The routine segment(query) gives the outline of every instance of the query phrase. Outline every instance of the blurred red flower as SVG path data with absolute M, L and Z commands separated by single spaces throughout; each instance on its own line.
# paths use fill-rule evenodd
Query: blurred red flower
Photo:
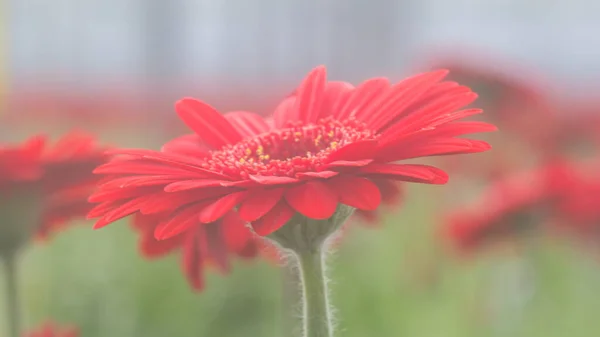
M 82 217 L 92 208 L 87 202 L 87 198 L 91 193 L 99 179 L 96 175 L 92 174 L 93 168 L 105 161 L 106 157 L 104 153 L 106 149 L 98 146 L 94 138 L 84 134 L 73 132 L 61 138 L 54 144 L 49 144 L 44 136 L 34 136 L 21 144 L 0 146 L 0 215 L 3 220 L 0 226 L 0 251 L 6 252 L 16 249 L 32 236 L 46 237 L 49 233 L 57 229 L 73 218 Z
M 63 328 L 59 328 L 55 323 L 49 322 L 43 325 L 37 329 L 24 333 L 22 337 L 79 337 L 79 330 L 73 327 Z
M 565 194 L 565 190 L 571 185 L 575 175 L 575 169 L 571 163 L 557 159 L 530 170 L 516 173 L 510 172 L 490 183 L 477 199 L 475 203 L 459 209 L 447 215 L 442 230 L 446 238 L 459 252 L 469 254 L 497 243 L 514 242 L 530 234 L 540 234 L 539 227 L 551 223 L 555 214 L 555 208 L 561 201 Z

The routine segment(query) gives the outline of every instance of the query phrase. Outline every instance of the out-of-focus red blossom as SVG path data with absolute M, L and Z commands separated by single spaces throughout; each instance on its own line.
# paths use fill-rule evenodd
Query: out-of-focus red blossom
M 557 217 L 557 221 L 555 221 L 561 234 L 571 235 L 578 242 L 591 243 L 597 247 L 597 241 L 600 236 L 600 177 L 598 173 L 600 169 L 600 162 L 596 161 L 585 162 L 585 165 L 580 165 L 579 169 L 574 177 L 564 188 L 564 195 L 560 203 L 556 206 Z
M 512 242 L 549 223 L 555 215 L 555 209 L 565 195 L 565 191 L 571 186 L 577 174 L 576 168 L 570 163 L 560 159 L 556 159 L 526 172 L 510 173 L 503 177 L 499 177 L 486 188 L 476 202 L 447 215 L 442 230 L 444 235 L 451 245 L 461 253 L 470 254 L 488 246 L 507 242 Z
M 29 331 L 23 334 L 22 337 L 78 337 L 80 336 L 78 328 L 72 327 L 58 327 L 55 323 L 49 322 L 43 325 L 35 330 Z
M 49 143 L 44 136 L 34 136 L 20 144 L 0 146 L 0 199 L 2 203 L 0 210 L 3 220 L 1 229 L 3 238 L 1 245 L 6 249 L 14 249 L 31 235 L 43 237 L 62 226 L 68 221 L 78 217 L 84 217 L 92 207 L 87 202 L 87 198 L 91 193 L 99 179 L 91 171 L 106 160 L 105 148 L 98 146 L 94 138 L 83 133 L 73 132 L 63 137 L 53 144 Z M 25 219 L 31 219 L 34 223 L 22 224 Z
M 284 99 L 276 109 L 271 121 L 251 112 L 237 111 L 222 115 L 206 103 L 190 98 L 176 102 L 176 110 L 180 117 L 194 133 L 177 138 L 165 144 L 161 151 L 123 149 L 113 152 L 117 157 L 96 169 L 96 173 L 107 176 L 104 182 L 89 200 L 98 204 L 89 214 L 89 218 L 99 218 L 94 228 L 100 228 L 126 216 L 139 213 L 150 216 L 158 214 L 166 218 L 153 231 L 157 240 L 183 240 L 198 235 L 198 228 L 206 230 L 211 223 L 223 228 L 228 223 L 224 220 L 234 209 L 243 221 L 221 233 L 237 235 L 248 230 L 242 223 L 250 223 L 255 233 L 261 236 L 269 235 L 283 226 L 298 213 L 307 218 L 322 220 L 332 217 L 341 203 L 365 211 L 376 211 L 382 200 L 381 183 L 401 181 L 435 184 L 445 184 L 448 178 L 442 170 L 426 165 L 393 163 L 402 160 L 430 156 L 484 152 L 491 147 L 485 142 L 457 137 L 468 134 L 496 130 L 493 125 L 481 122 L 464 122 L 459 120 L 480 113 L 480 109 L 461 109 L 476 99 L 477 95 L 468 88 L 454 82 L 442 81 L 448 71 L 428 72 L 392 85 L 386 78 L 369 79 L 356 87 L 346 82 L 327 81 L 325 67 L 318 67 L 309 73 L 294 94 Z M 199 247 L 208 243 L 197 242 L 195 250 Z

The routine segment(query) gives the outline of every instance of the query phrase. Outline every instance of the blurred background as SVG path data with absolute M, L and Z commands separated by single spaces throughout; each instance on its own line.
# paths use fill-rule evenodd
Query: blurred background
M 58 135 L 74 127 L 89 130 L 113 145 L 158 148 L 164 141 L 185 131 L 172 108 L 174 100 L 186 96 L 198 97 L 224 111 L 243 109 L 269 114 L 282 96 L 288 94 L 310 68 L 325 63 L 332 79 L 358 82 L 373 76 L 387 76 L 394 80 L 437 66 L 473 67 L 499 76 L 490 80 L 471 74 L 471 82 L 482 86 L 508 73 L 551 98 L 561 116 L 596 115 L 597 90 L 600 86 L 600 26 L 600 2 L 555 0 L 452 0 L 329 0 L 325 1 L 273 0 L 242 1 L 186 0 L 157 1 L 137 0 L 3 0 L 0 4 L 0 142 L 18 141 L 34 131 Z M 459 184 L 470 179 L 461 175 L 446 187 L 408 186 L 402 209 L 390 210 L 382 224 L 374 228 L 355 226 L 332 259 L 332 295 L 338 309 L 340 337 L 385 336 L 451 337 L 520 336 L 596 336 L 600 331 L 600 266 L 597 255 L 546 239 L 529 250 L 526 257 L 507 251 L 464 259 L 441 245 L 438 230 L 444 212 L 477 198 L 477 193 Z M 79 325 L 82 337 L 214 337 L 281 336 L 281 269 L 265 261 L 240 262 L 228 277 L 211 273 L 204 293 L 192 294 L 181 275 L 177 258 L 148 262 L 137 254 L 136 237 L 125 222 L 93 233 L 90 222 L 73 227 L 50 242 L 36 244 L 27 251 L 21 276 L 27 325 L 32 326 L 47 319 Z M 491 136 L 492 145 L 511 149 L 485 158 L 508 154 L 516 167 L 526 167 L 537 153 L 506 133 Z M 542 127 L 540 119 L 532 119 L 523 124 L 533 132 Z M 487 165 L 473 156 L 471 170 Z

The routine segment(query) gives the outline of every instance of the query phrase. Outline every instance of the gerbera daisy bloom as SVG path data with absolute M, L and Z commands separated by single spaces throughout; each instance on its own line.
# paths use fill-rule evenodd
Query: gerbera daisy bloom
M 98 146 L 92 137 L 78 133 L 70 133 L 53 144 L 49 144 L 44 136 L 34 136 L 21 144 L 0 146 L 0 216 L 3 220 L 0 226 L 0 252 L 5 254 L 13 252 L 32 236 L 46 237 L 50 232 L 60 227 L 67 221 L 77 217 L 83 217 L 91 208 L 86 199 L 91 193 L 99 179 L 97 175 L 92 174 L 93 168 L 101 164 L 106 158 L 105 149 Z
M 25 333 L 21 336 L 26 337 L 79 337 L 79 330 L 73 327 L 59 328 L 55 323 L 49 322 L 36 329 Z
M 486 142 L 456 137 L 464 134 L 495 130 L 494 126 L 480 122 L 461 122 L 457 120 L 482 112 L 478 109 L 460 110 L 475 100 L 476 96 L 470 89 L 453 82 L 442 81 L 448 71 L 439 71 L 422 74 L 392 85 L 386 78 L 369 79 L 356 87 L 344 82 L 327 82 L 325 67 L 318 67 L 309 74 L 299 87 L 296 94 L 285 99 L 274 112 L 272 126 L 257 115 L 247 112 L 233 112 L 223 116 L 206 103 L 188 97 L 177 102 L 176 109 L 180 117 L 195 133 L 171 141 L 160 151 L 125 149 L 113 151 L 118 157 L 95 171 L 108 176 L 106 182 L 90 200 L 99 204 L 90 217 L 100 217 L 95 227 L 99 228 L 133 213 L 151 214 L 170 212 L 172 221 L 155 234 L 158 239 L 166 239 L 187 230 L 198 218 L 201 223 L 214 223 L 236 208 L 242 220 L 250 223 L 257 234 L 264 236 L 273 233 L 298 214 L 310 219 L 323 220 L 333 216 L 340 204 L 367 211 L 375 210 L 381 202 L 381 192 L 374 179 L 440 184 L 446 183 L 448 177 L 441 169 L 425 165 L 393 163 L 402 160 L 428 156 L 482 152 L 490 148 Z

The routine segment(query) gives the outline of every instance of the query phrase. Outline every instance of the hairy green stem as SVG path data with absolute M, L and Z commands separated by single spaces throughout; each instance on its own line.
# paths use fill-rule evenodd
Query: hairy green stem
M 18 299 L 17 270 L 17 260 L 15 254 L 6 254 L 1 257 L 4 263 L 6 291 L 5 292 L 5 297 L 7 317 L 7 321 L 9 332 L 9 337 L 19 337 L 21 333 L 20 320 L 20 308 Z
M 313 249 L 299 252 L 298 251 L 297 256 L 299 264 L 299 274 L 302 286 L 303 302 L 303 319 L 304 337 L 333 337 L 332 319 L 329 305 L 328 296 L 324 266 L 324 258 L 322 249 Z

